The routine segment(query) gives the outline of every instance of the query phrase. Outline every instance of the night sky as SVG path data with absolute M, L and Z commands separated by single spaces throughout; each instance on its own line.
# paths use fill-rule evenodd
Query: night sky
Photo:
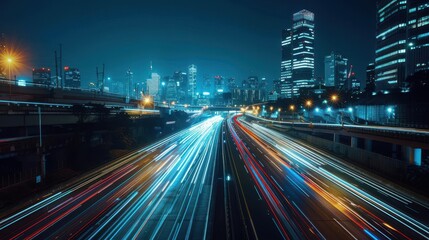
M 359 79 L 365 79 L 365 68 L 368 63 L 373 61 L 375 45 L 375 0 L 369 0 L 272 0 L 255 1 L 245 0 L 222 0 L 210 1 L 194 0 L 184 1 L 146 0 L 96 1 L 26 0 L 20 1 L 8 0 L 1 2 L 0 30 L 12 44 L 14 48 L 24 53 L 25 71 L 21 71 L 17 76 L 24 75 L 31 80 L 31 68 L 44 66 L 54 68 L 54 52 L 63 44 L 63 65 L 78 67 L 81 71 L 84 87 L 96 78 L 95 70 L 96 66 L 106 65 L 106 75 L 116 79 L 124 79 L 126 70 L 130 67 L 135 74 L 135 79 L 146 79 L 149 72 L 149 62 L 153 61 L 154 70 L 162 76 L 171 75 L 176 70 L 185 70 L 189 64 L 196 64 L 198 68 L 198 77 L 220 75 L 227 77 L 235 77 L 239 81 L 251 75 L 266 77 L 270 80 L 280 78 L 281 42 L 281 30 L 291 26 L 292 14 L 302 9 L 307 9 L 315 13 L 316 29 L 316 77 L 324 75 L 323 57 L 333 50 L 343 54 L 355 67 Z

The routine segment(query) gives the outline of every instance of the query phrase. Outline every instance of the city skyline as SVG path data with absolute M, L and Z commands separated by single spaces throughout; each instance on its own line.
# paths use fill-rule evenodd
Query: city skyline
M 135 74 L 135 79 L 146 80 L 149 70 L 149 63 L 153 60 L 154 70 L 162 76 L 170 75 L 174 71 L 185 70 L 188 65 L 193 64 L 200 66 L 199 76 L 210 75 L 221 75 L 241 80 L 253 75 L 264 77 L 271 81 L 280 77 L 278 62 L 281 57 L 278 51 L 281 38 L 281 31 L 289 24 L 292 13 L 304 8 L 314 12 L 317 17 L 315 50 L 316 56 L 315 77 L 324 76 L 323 65 L 323 57 L 333 51 L 343 52 L 357 68 L 358 77 L 363 81 L 366 67 L 373 58 L 375 27 L 375 3 L 364 1 L 357 3 L 345 4 L 340 1 L 330 1 L 342 10 L 350 8 L 374 12 L 372 19 L 364 19 L 357 25 L 357 18 L 351 18 L 348 27 L 338 21 L 348 16 L 342 12 L 332 11 L 323 8 L 326 3 L 289 1 L 287 4 L 280 1 L 271 1 L 258 9 L 255 2 L 224 2 L 201 4 L 196 2 L 164 4 L 160 3 L 141 3 L 130 1 L 123 4 L 136 6 L 135 10 L 126 9 L 114 3 L 100 5 L 79 3 L 68 7 L 70 11 L 58 11 L 60 4 L 43 1 L 34 5 L 30 2 L 26 4 L 6 3 L 6 7 L 18 10 L 20 16 L 25 15 L 25 19 L 11 13 L 2 14 L 1 20 L 14 23 L 2 29 L 8 39 L 17 44 L 13 47 L 22 49 L 26 53 L 27 73 L 34 67 L 54 67 L 54 52 L 63 43 L 63 64 L 79 68 L 82 73 L 83 86 L 96 78 L 95 67 L 106 63 L 106 74 L 114 79 L 124 78 L 129 67 Z M 346 32 L 359 30 L 363 33 L 352 37 Z M 331 39 L 331 31 L 338 31 L 337 39 Z M 198 12 L 192 17 L 187 16 L 190 10 Z M 168 41 L 169 37 L 174 36 L 175 42 Z M 74 19 L 74 13 L 79 14 L 79 18 Z M 364 53 L 359 48 L 369 50 Z M 358 47 L 349 48 L 348 44 Z M 334 21 L 340 25 L 333 26 Z M 33 12 L 34 7 L 39 11 Z M 30 24 L 27 19 L 32 19 Z M 220 11 L 222 17 L 218 17 Z

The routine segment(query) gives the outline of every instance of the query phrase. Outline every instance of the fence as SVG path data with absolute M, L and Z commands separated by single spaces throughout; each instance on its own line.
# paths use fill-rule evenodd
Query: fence
M 344 158 L 344 160 L 351 160 L 351 162 L 365 167 L 375 172 L 384 174 L 391 177 L 402 177 L 406 172 L 408 164 L 406 162 L 391 158 L 375 153 L 371 152 L 361 149 L 352 147 L 344 144 L 338 143 L 302 133 L 291 131 L 288 133 L 305 141 L 325 150 L 332 152 Z

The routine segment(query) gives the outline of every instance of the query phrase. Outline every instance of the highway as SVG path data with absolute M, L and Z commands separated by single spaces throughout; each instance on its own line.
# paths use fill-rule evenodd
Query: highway
M 190 239 L 203 239 L 208 237 L 212 230 L 212 202 L 215 162 L 221 126 L 223 119 L 218 116 L 204 121 L 149 146 L 134 152 L 53 190 L 46 194 L 9 211 L 0 213 L 0 239 Z
M 252 239 L 415 239 L 429 239 L 429 206 L 426 201 L 417 199 L 362 172 L 358 169 L 348 165 L 336 157 L 316 149 L 304 143 L 285 136 L 275 131 L 254 123 L 246 122 L 237 116 L 228 120 L 223 129 L 224 157 L 226 175 L 231 175 L 229 196 L 238 200 L 239 211 L 244 218 L 237 229 L 244 229 L 242 233 L 233 233 L 232 236 L 238 239 L 243 234 Z M 231 218 L 230 222 L 235 223 L 239 222 Z

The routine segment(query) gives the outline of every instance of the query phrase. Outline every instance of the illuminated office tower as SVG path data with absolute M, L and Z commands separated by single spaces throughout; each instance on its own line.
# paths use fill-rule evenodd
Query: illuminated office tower
M 408 24 L 407 31 L 408 37 L 407 60 L 407 75 L 411 75 L 419 71 L 425 70 L 429 70 L 429 0 L 415 0 L 411 1 L 408 1 Z
M 377 5 L 376 47 L 375 72 L 375 84 L 377 90 L 387 91 L 393 88 L 401 87 L 405 79 L 406 73 L 407 21 L 407 1 L 401 0 L 378 0 Z
M 197 99 L 197 67 L 193 64 L 188 67 L 188 96 L 191 101 L 189 102 L 192 103 Z
M 286 98 L 299 97 L 299 90 L 303 88 L 314 87 L 314 26 L 315 28 L 314 19 L 314 13 L 307 10 L 301 10 L 293 15 L 293 25 L 291 29 L 283 30 L 282 43 L 281 81 L 281 95 Z

